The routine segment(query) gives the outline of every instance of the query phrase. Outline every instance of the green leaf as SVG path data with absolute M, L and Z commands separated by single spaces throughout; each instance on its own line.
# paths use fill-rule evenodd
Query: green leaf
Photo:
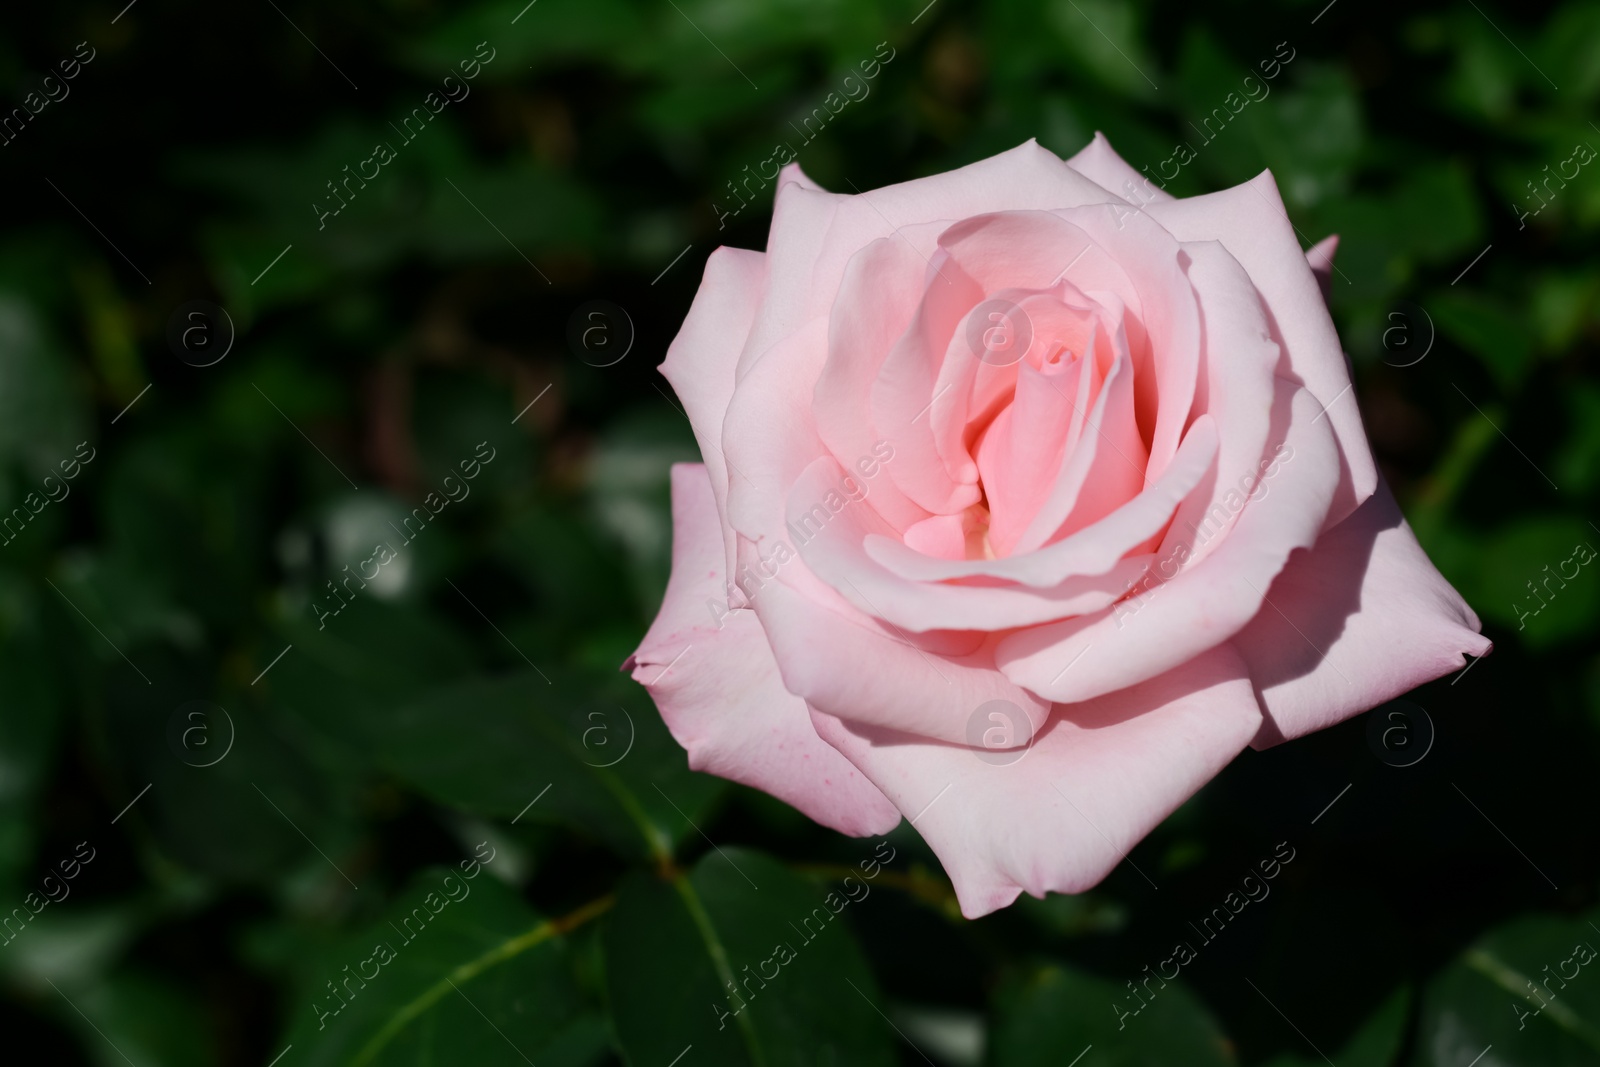
M 322 733 L 347 743 L 353 755 L 369 753 L 386 729 L 391 708 L 418 693 L 465 676 L 472 667 L 471 650 L 461 635 L 444 620 L 411 607 L 386 604 L 371 596 L 358 598 L 319 629 L 308 605 L 287 615 L 282 623 L 283 640 L 293 646 L 262 680 L 275 703 Z M 264 643 L 257 649 L 257 670 L 266 667 L 283 646 Z
M 1443 333 L 1478 357 L 1503 389 L 1510 389 L 1519 384 L 1532 366 L 1533 344 L 1523 316 L 1482 293 L 1446 292 L 1435 296 L 1429 301 L 1428 308 Z
M 70 365 L 31 304 L 9 293 L 0 293 L 0 460 L 19 462 L 34 480 L 58 472 L 59 462 L 73 459 L 75 445 L 87 437 L 86 414 Z
M 141 1065 L 158 1063 L 166 1067 L 198 1067 L 217 1062 L 215 1026 L 200 1003 L 185 989 L 158 974 L 144 973 L 129 969 L 87 990 L 71 990 L 71 1005 L 58 998 L 61 1020 L 78 1028 L 83 1049 L 99 1067 L 124 1067 L 130 1062 Z
M 1086 0 L 1082 3 L 1062 0 L 1048 5 L 1044 13 L 1045 22 L 1058 35 L 1059 43 L 1070 55 L 1070 62 L 1078 63 L 1103 86 L 1125 97 L 1144 99 L 1157 91 L 1153 78 L 1161 74 L 1156 60 L 1146 48 L 1139 10 L 1136 6 L 1115 0 Z M 1036 14 L 1034 32 L 1039 29 Z
M 615 912 L 607 921 L 602 935 L 606 978 L 617 1033 L 630 1065 L 665 1065 L 693 1046 L 695 1062 L 766 1067 L 886 1065 L 894 1062 L 883 1015 L 886 1005 L 848 928 L 835 918 L 850 902 L 839 890 L 825 893 L 760 853 L 730 847 L 705 856 L 692 871 L 666 880 L 640 872 L 624 883 Z
M 1492 1043 L 1494 1062 L 1505 1067 L 1575 1067 L 1593 1064 L 1600 1055 L 1600 963 L 1592 946 L 1600 946 L 1600 914 L 1592 913 L 1582 920 L 1533 915 L 1520 918 L 1485 935 L 1438 975 L 1426 988 L 1413 1067 L 1448 1067 L 1470 1061 Z M 1589 964 L 1579 964 L 1573 950 L 1580 944 L 1588 946 Z
M 13 895 L 11 888 L 31 859 L 41 825 L 36 807 L 66 719 L 63 678 L 57 670 L 39 668 L 51 664 L 49 639 L 38 621 L 38 597 L 54 595 L 10 572 L 0 572 L 0 677 L 6 677 L 13 707 L 28 709 L 26 714 L 0 715 L 0 891 Z
M 1199 1001 L 1178 982 L 1168 982 L 1145 1001 L 1112 982 L 1061 964 L 1052 964 L 1023 979 L 1013 981 L 996 996 L 997 1016 L 992 1032 L 991 1064 L 998 1067 L 1070 1062 L 1093 1044 L 1096 1067 L 1167 1067 L 1181 1062 L 1186 1067 L 1221 1067 L 1235 1063 L 1225 1036 Z
M 608 1043 L 603 1024 L 586 1010 L 574 984 L 563 938 L 565 931 L 603 911 L 611 901 L 606 897 L 560 920 L 542 919 L 496 879 L 476 877 L 483 869 L 432 868 L 417 875 L 375 922 L 324 951 L 305 970 L 285 1044 L 294 1046 L 296 1061 L 304 1067 L 460 1063 L 483 1067 L 522 1067 L 526 1062 L 573 1067 L 596 1062 Z
M 622 694 L 637 705 L 637 688 L 610 680 L 579 684 L 556 672 L 553 682 L 537 671 L 498 678 L 479 678 L 446 687 L 388 714 L 374 740 L 379 760 L 388 770 L 446 804 L 486 815 L 565 824 L 598 837 L 625 855 L 663 861 L 723 789 L 720 780 L 688 771 L 686 757 L 653 709 L 631 710 L 621 705 Z
M 1344 1067 L 1390 1067 L 1401 1050 L 1412 997 L 1408 986 L 1396 990 L 1361 1026 L 1340 1050 L 1333 1052 L 1331 1059 Z M 1300 1054 L 1285 1053 L 1263 1063 L 1259 1067 L 1318 1067 L 1326 1061 L 1311 1051 Z
M 1600 616 L 1600 567 L 1593 558 L 1600 536 L 1583 520 L 1557 514 L 1520 518 L 1480 541 L 1472 569 L 1464 578 L 1464 593 L 1484 616 L 1518 632 L 1520 638 L 1537 648 L 1586 635 Z

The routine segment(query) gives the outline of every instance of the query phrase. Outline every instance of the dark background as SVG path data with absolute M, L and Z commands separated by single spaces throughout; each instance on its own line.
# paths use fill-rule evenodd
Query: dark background
M 0 951 L 0 1028 L 6 1055 L 69 1064 L 638 1064 L 942 1064 L 1555 1065 L 1600 1063 L 1600 976 L 1573 943 L 1600 945 L 1595 787 L 1600 573 L 1588 567 L 1543 603 L 1526 586 L 1600 538 L 1599 262 L 1600 170 L 1574 148 L 1600 145 L 1600 6 L 1437 3 L 935 2 L 664 0 L 199 4 L 143 0 L 15 6 L 0 17 L 0 105 L 16 107 L 85 42 L 95 57 L 0 150 L 0 504 L 39 511 L 0 548 L 0 908 L 17 909 Z M 1199 151 L 1172 191 L 1209 192 L 1271 168 L 1303 236 L 1343 235 L 1331 299 L 1378 456 L 1425 548 L 1484 618 L 1493 657 L 1375 714 L 1265 753 L 1245 753 L 1093 891 L 961 921 L 939 867 L 906 824 L 890 835 L 894 858 L 736 1019 L 720 990 L 880 847 L 823 831 L 771 799 L 688 772 L 642 689 L 617 672 L 660 603 L 670 546 L 665 472 L 696 448 L 657 367 L 717 243 L 763 247 L 771 189 L 719 232 L 727 182 L 754 168 L 883 41 L 895 57 L 799 156 L 824 187 L 864 189 L 961 165 L 1033 137 L 1066 156 L 1102 129 L 1134 167 L 1155 166 L 1185 139 Z M 312 602 L 479 448 L 495 456 L 351 604 L 318 630 Z M 1190 930 L 1283 842 L 1295 858 L 1210 944 Z M 495 57 L 412 143 L 391 132 L 483 40 Z M 1295 57 L 1210 145 L 1192 129 L 1283 43 Z M 314 203 L 380 139 L 399 155 L 320 231 Z M 495 859 L 410 943 L 395 925 L 478 849 Z M 386 939 L 401 950 L 337 1015 L 330 985 Z M 1187 939 L 1199 955 L 1136 1016 L 1131 986 Z M 589 300 L 611 301 L 603 331 L 573 344 L 568 324 Z M 197 299 L 226 310 L 189 320 L 179 310 Z

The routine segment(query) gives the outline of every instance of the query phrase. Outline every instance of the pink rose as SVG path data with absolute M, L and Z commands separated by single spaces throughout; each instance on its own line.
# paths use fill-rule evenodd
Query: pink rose
M 845 834 L 883 834 L 906 815 L 944 863 L 967 916 L 981 916 L 1027 893 L 1084 891 L 1248 744 L 1260 748 L 1345 720 L 1488 652 L 1477 617 L 1428 561 L 1374 467 L 1334 324 L 1269 173 L 1228 191 L 1178 201 L 1144 180 L 1099 137 L 1065 163 L 1035 142 L 949 173 L 852 196 L 824 192 L 792 164 L 781 174 L 766 253 L 719 247 L 662 369 L 685 406 L 706 462 L 673 468 L 674 567 L 662 609 L 628 666 L 650 692 L 693 767 L 762 789 Z M 1325 272 L 1332 243 L 1310 253 Z

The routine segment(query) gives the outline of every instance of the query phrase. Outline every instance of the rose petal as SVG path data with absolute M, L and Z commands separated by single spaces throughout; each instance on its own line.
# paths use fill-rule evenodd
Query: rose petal
M 1267 457 L 1274 390 L 1273 369 L 1279 357 L 1260 297 L 1244 270 L 1217 241 L 1184 245 L 1189 261 L 1187 273 L 1201 313 L 1205 352 L 1201 396 L 1204 409 L 1215 419 L 1220 439 L 1216 479 L 1207 493 L 1197 494 L 1180 507 L 1161 551 L 1165 559 L 1181 541 L 1188 541 L 1190 556 L 1182 565 L 1192 568 L 1221 543 L 1246 499 L 1254 490 L 1271 460 Z M 1205 526 L 1210 532 L 1204 541 L 1190 540 L 1194 526 Z
M 989 212 L 1016 209 L 1053 209 L 1108 201 L 1111 195 L 1031 139 L 1020 146 L 955 170 L 852 195 L 828 194 L 779 177 L 768 249 L 773 259 L 761 309 L 739 362 L 740 377 L 766 350 L 806 320 L 826 313 L 836 294 L 848 260 L 867 243 L 881 237 L 893 237 L 901 227 L 941 220 L 954 221 Z
M 924 262 L 918 249 L 924 243 L 931 249 L 943 224 L 914 228 L 903 238 L 885 238 L 871 242 L 849 261 L 828 325 L 828 356 L 813 393 L 812 408 L 819 434 L 841 465 L 854 467 L 863 457 L 871 457 L 873 446 L 884 440 L 871 424 L 871 387 L 892 347 L 909 326 L 926 289 Z M 878 484 L 873 506 L 897 528 L 905 528 L 927 517 L 928 512 L 913 502 L 887 477 Z M 901 449 L 911 443 L 901 438 Z
M 893 573 L 910 580 L 933 581 L 974 578 L 1010 581 L 1045 589 L 1072 575 L 1103 574 L 1123 557 L 1163 531 L 1177 507 L 1212 470 L 1217 450 L 1217 433 L 1211 416 L 1202 415 L 1195 421 L 1166 472 L 1136 498 L 1103 519 L 1055 543 L 1028 554 L 989 560 L 942 561 L 920 554 L 890 538 L 870 534 L 864 542 L 868 555 Z
M 1339 235 L 1329 235 L 1306 252 L 1307 263 L 1315 276 L 1325 302 L 1329 299 L 1334 258 L 1339 242 Z
M 721 600 L 724 588 L 719 524 L 705 466 L 677 463 L 672 470 L 674 534 L 672 571 L 663 605 L 642 643 L 624 667 L 648 689 L 671 733 L 688 752 L 688 766 L 766 791 L 828 827 L 857 836 L 887 833 L 900 819 L 895 807 L 838 752 L 815 736 L 804 702 L 785 690 L 759 622 L 749 609 L 724 613 L 712 602 Z
M 1136 398 L 1139 423 L 1149 441 L 1149 466 L 1146 480 L 1157 477 L 1171 458 L 1189 422 L 1198 381 L 1201 336 L 1198 310 L 1184 271 L 1180 243 L 1148 214 L 1111 206 L 1095 206 L 1059 213 L 1091 236 L 1102 253 L 1088 256 L 1069 273 L 1075 281 L 1100 258 L 1108 258 L 1126 275 L 1133 288 L 1132 298 L 1118 290 L 1130 313 L 1125 319 L 1129 346 L 1134 355 Z M 1158 353 L 1151 337 L 1160 340 Z
M 1101 132 L 1097 131 L 1090 143 L 1077 153 L 1066 160 L 1067 164 L 1111 193 L 1135 205 L 1172 200 L 1173 196 L 1124 161 Z
M 1219 240 L 1247 271 L 1266 303 L 1275 335 L 1292 372 L 1326 409 L 1339 446 L 1342 472 L 1329 522 L 1341 521 L 1374 491 L 1378 478 L 1355 399 L 1347 394 L 1351 389 L 1350 371 L 1320 290 L 1290 222 L 1270 170 L 1250 181 L 1217 193 L 1149 205 L 1145 211 L 1183 242 Z
M 736 390 L 723 420 L 722 445 L 730 470 L 727 518 L 733 530 L 756 542 L 783 540 L 786 495 L 790 486 L 814 459 L 828 452 L 819 436 L 810 404 L 813 387 L 826 356 L 826 320 L 813 319 L 770 350 L 767 357 L 752 366 Z
M 733 564 L 734 542 L 727 519 L 728 468 L 721 446 L 723 421 L 735 388 L 735 369 L 744 336 L 749 331 L 766 273 L 766 257 L 761 253 L 721 246 L 708 257 L 701 282 L 687 316 L 659 369 L 683 404 L 709 476 L 723 532 L 725 571 Z
M 1322 535 L 1313 548 L 1296 553 L 1272 585 L 1260 613 L 1232 640 L 1250 669 L 1267 717 L 1253 746 L 1261 748 L 1335 724 L 1465 665 L 1464 655 L 1485 656 L 1493 646 L 1481 635 L 1479 618 L 1434 567 L 1403 518 L 1387 486 L 1380 482 L 1377 492 L 1345 520 Z
M 774 196 L 773 216 L 767 242 L 768 274 L 757 312 L 748 335 L 737 339 L 743 344 L 736 371 L 736 380 L 741 380 L 751 367 L 774 345 L 826 309 L 814 310 L 811 278 L 823 238 L 837 209 L 848 198 L 822 190 L 801 173 L 797 163 L 781 170 Z M 827 290 L 829 301 L 838 288 Z
M 1057 536 L 1086 527 L 1135 497 L 1143 487 L 1148 457 L 1134 417 L 1134 371 L 1129 357 L 1120 356 L 1112 363 L 1086 421 L 1084 430 L 1068 455 L 1044 502 L 1016 544 L 1016 552 L 1030 552 Z
M 869 618 L 846 603 L 842 612 L 825 607 L 814 594 L 792 587 L 805 573 L 803 562 L 793 561 L 756 592 L 751 601 L 765 629 L 787 689 L 818 710 L 858 722 L 965 744 L 969 711 L 988 700 L 1003 699 L 1022 708 L 1036 728 L 1049 712 L 1049 705 L 1008 681 L 995 667 L 991 641 L 974 634 L 978 647 L 965 655 L 942 655 L 914 646 L 906 634 Z M 741 560 L 750 543 L 742 541 Z
M 839 488 L 847 476 L 829 456 L 814 462 L 797 482 L 790 496 L 788 532 L 808 568 L 864 614 L 880 619 L 902 632 L 917 633 L 935 630 L 1005 630 L 1097 611 L 1115 601 L 1143 576 L 1154 555 L 1122 558 L 1103 574 L 1069 576 L 1048 589 L 1018 587 L 1009 583 L 938 584 L 906 581 L 868 557 L 862 545 L 869 534 L 894 534 L 862 500 Z M 850 479 L 856 490 L 864 488 L 860 480 Z
M 1061 708 L 1024 751 L 977 751 L 850 725 L 813 709 L 816 731 L 849 758 L 910 818 L 950 875 L 964 915 L 974 919 L 1011 903 L 1020 893 L 1083 892 L 1099 882 L 1143 836 L 1201 787 L 1244 748 L 1262 721 L 1243 662 L 1224 645 L 1141 685 Z M 987 723 L 990 710 L 974 703 L 971 711 Z
M 1337 482 L 1337 448 L 1318 402 L 1303 388 L 1279 378 L 1275 418 L 1287 417 L 1288 427 L 1280 436 L 1292 449 L 1293 475 L 1276 479 L 1269 493 L 1245 504 L 1231 534 L 1212 552 L 1203 566 L 1179 571 L 1173 578 L 1093 616 L 1026 629 L 1000 640 L 996 661 L 1010 679 L 1038 695 L 1057 701 L 1079 701 L 1131 685 L 1169 670 L 1232 637 L 1258 613 L 1267 589 L 1294 549 L 1311 546 L 1322 529 Z M 1168 577 L 1162 562 L 1151 571 L 1157 577 Z

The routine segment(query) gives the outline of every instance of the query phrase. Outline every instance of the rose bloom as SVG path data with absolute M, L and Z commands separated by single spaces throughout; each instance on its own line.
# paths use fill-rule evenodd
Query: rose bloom
M 945 865 L 966 916 L 979 917 L 1028 893 L 1084 891 L 1247 745 L 1262 748 L 1338 723 L 1488 652 L 1476 616 L 1426 558 L 1376 469 L 1317 274 L 1331 266 L 1332 239 L 1304 254 L 1269 172 L 1231 190 L 1178 200 L 1148 184 L 1099 137 L 1066 162 L 1033 142 L 955 171 L 851 196 L 825 192 L 791 164 L 780 175 L 766 253 L 719 247 L 661 370 L 682 400 L 705 461 L 672 468 L 673 565 L 664 605 L 626 669 L 647 687 L 692 767 L 762 789 L 844 834 L 880 835 L 908 817 Z

